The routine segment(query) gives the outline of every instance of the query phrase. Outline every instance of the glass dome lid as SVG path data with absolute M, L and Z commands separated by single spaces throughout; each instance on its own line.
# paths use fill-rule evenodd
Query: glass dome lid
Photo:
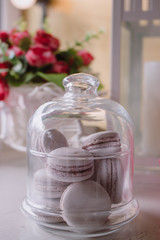
M 65 93 L 63 97 L 44 104 L 40 107 L 37 110 L 31 119 L 29 123 L 28 136 L 30 148 L 31 150 L 43 152 L 38 145 L 37 141 L 34 139 L 41 135 L 48 130 L 53 129 L 53 128 L 59 130 L 67 139 L 69 146 L 74 147 L 78 147 L 82 146 L 81 140 L 85 137 L 91 134 L 96 132 L 107 131 L 114 131 L 119 133 L 121 140 L 122 146 L 129 149 L 133 146 L 132 122 L 126 110 L 119 104 L 111 100 L 102 98 L 98 96 L 97 90 L 99 85 L 99 82 L 97 78 L 93 76 L 88 74 L 81 73 L 79 74 L 74 74 L 64 78 L 63 82 L 65 89 Z
M 119 104 L 111 100 L 99 97 L 97 91 L 99 83 L 96 77 L 88 74 L 81 73 L 71 75 L 65 78 L 63 82 L 65 89 L 65 93 L 63 97 L 55 99 L 40 106 L 35 112 L 29 122 L 28 129 L 27 145 L 28 173 L 27 196 L 22 204 L 22 209 L 25 214 L 40 224 L 46 226 L 52 230 L 64 233 L 70 236 L 99 236 L 107 234 L 114 231 L 124 224 L 132 220 L 138 213 L 139 209 L 137 201 L 133 197 L 133 193 L 132 189 L 133 181 L 133 139 L 132 122 L 126 110 Z

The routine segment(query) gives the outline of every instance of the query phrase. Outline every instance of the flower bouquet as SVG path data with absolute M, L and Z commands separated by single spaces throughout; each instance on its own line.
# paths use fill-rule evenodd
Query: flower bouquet
M 102 32 L 101 30 L 95 34 L 87 34 L 81 42 L 76 40 L 75 45 L 64 50 L 60 50 L 60 40 L 45 29 L 39 29 L 33 36 L 24 28 L 24 24 L 20 24 L 17 28 L 12 29 L 10 33 L 4 31 L 0 31 L 0 137 L 3 138 L 5 143 L 16 149 L 24 151 L 26 145 L 25 138 L 27 125 L 29 118 L 38 107 L 45 102 L 49 101 L 58 96 L 63 95 L 63 87 L 62 80 L 66 75 L 79 72 L 90 72 L 90 64 L 94 58 L 93 55 L 83 48 L 85 42 L 87 42 L 92 38 L 98 38 Z

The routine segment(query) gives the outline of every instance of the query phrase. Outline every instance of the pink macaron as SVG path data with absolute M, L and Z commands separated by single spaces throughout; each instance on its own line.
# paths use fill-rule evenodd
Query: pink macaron
M 59 148 L 55 150 L 50 153 L 50 157 L 48 157 L 46 165 L 47 174 L 52 178 L 58 181 L 69 182 L 73 182 L 82 181 L 88 179 L 93 175 L 94 169 L 93 157 L 92 154 L 87 151 L 80 148 L 64 147 L 63 148 Z

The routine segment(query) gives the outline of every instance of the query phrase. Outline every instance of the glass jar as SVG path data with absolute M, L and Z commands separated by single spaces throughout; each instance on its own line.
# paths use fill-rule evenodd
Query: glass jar
M 139 209 L 137 201 L 134 199 L 132 191 L 133 179 L 133 136 L 131 119 L 125 109 L 119 104 L 113 101 L 98 97 L 97 90 L 99 82 L 94 76 L 82 73 L 71 75 L 62 80 L 66 91 L 64 97 L 55 99 L 40 106 L 29 121 L 28 132 L 27 157 L 28 155 L 28 181 L 27 196 L 22 204 L 22 209 L 25 214 L 38 223 L 65 236 L 99 236 L 107 234 L 116 230 L 124 224 L 132 220 L 138 213 Z

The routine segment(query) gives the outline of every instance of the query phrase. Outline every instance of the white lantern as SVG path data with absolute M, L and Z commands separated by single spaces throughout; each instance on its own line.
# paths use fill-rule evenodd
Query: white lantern
M 11 2 L 13 5 L 15 7 L 19 9 L 23 9 L 21 10 L 26 9 L 27 9 L 31 7 L 35 4 L 36 0 L 11 0 Z
M 127 110 L 133 119 L 135 128 L 135 153 L 138 155 L 145 155 L 155 157 L 160 157 L 160 99 L 159 94 L 160 82 L 159 78 L 160 54 L 159 55 L 160 49 L 160 0 L 113 0 L 113 12 L 112 45 L 111 83 L 112 81 L 111 93 L 111 97 L 122 104 Z

